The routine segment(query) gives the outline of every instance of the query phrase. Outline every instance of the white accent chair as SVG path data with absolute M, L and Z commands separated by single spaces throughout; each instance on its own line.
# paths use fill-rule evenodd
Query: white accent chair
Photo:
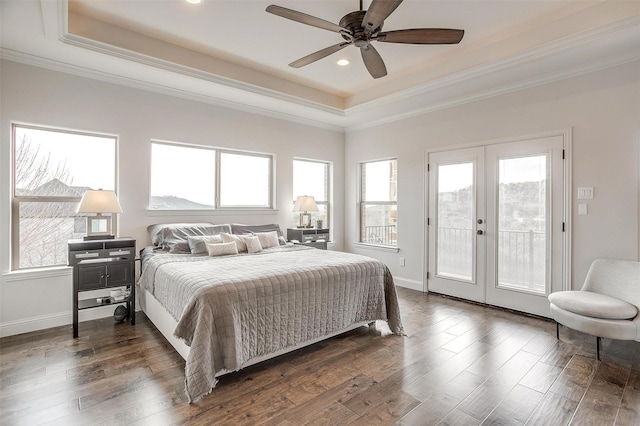
M 581 291 L 562 291 L 553 293 L 549 295 L 551 315 L 556 322 L 556 333 L 559 340 L 559 324 L 589 334 L 596 336 L 596 357 L 600 361 L 600 338 L 606 338 L 620 340 L 640 340 L 640 262 L 608 259 L 597 259 L 592 263 Z

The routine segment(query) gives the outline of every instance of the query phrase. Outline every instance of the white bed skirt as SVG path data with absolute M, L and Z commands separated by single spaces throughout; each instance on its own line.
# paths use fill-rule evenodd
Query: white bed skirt
M 143 311 L 167 340 L 176 350 L 180 354 L 183 359 L 187 360 L 190 349 L 182 340 L 173 335 L 177 322 L 152 294 L 145 289 L 139 287 L 135 290 L 139 300 L 139 305 Z M 361 322 L 352 325 L 340 331 L 279 350 L 273 353 L 252 358 L 243 364 L 242 368 L 273 358 L 313 344 L 369 324 L 368 322 Z M 224 370 L 215 375 L 220 376 L 233 371 Z

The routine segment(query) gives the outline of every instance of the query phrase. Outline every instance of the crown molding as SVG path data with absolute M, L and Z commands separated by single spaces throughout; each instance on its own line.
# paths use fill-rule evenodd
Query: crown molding
M 8 60 L 29 65 L 100 81 L 143 90 L 217 106 L 302 124 L 335 131 L 344 131 L 344 126 L 326 118 L 313 118 L 314 111 L 306 115 L 280 111 L 274 109 L 256 106 L 245 102 L 238 102 L 193 91 L 154 83 L 130 77 L 58 61 L 0 47 L 0 59 Z M 341 110 L 339 116 L 345 115 Z
M 460 72 L 380 98 L 348 108 L 345 111 L 348 116 L 379 108 L 418 97 L 434 91 L 486 76 L 517 66 L 543 59 L 554 54 L 560 53 L 569 49 L 580 47 L 609 35 L 635 27 L 640 27 L 640 15 L 636 15 L 593 29 L 561 38 L 555 41 L 510 57 L 506 59 L 485 65 L 477 66 L 467 71 Z M 640 58 L 640 52 L 636 52 L 635 59 L 624 57 L 619 60 L 605 61 L 603 65 L 598 64 L 586 66 L 585 71 L 567 70 L 565 74 L 561 71 L 554 73 L 556 80 L 545 78 L 542 82 L 535 84 L 530 80 L 523 81 L 521 85 L 516 84 L 486 92 L 486 95 L 479 98 L 471 97 L 468 102 L 531 87 L 538 84 L 544 84 L 612 66 L 623 64 Z M 436 109 L 447 108 L 444 104 Z M 395 120 L 404 118 L 396 115 Z M 449 106 L 458 105 L 457 101 Z M 416 114 L 408 113 L 407 117 Z M 368 122 L 364 127 L 370 127 Z M 355 129 L 355 125 L 348 128 Z

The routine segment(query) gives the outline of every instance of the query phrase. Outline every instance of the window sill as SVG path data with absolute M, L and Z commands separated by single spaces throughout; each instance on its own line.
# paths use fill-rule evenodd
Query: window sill
M 197 210 L 156 210 L 146 209 L 147 216 L 153 217 L 174 216 L 207 216 L 250 215 L 254 215 L 258 214 L 263 215 L 276 215 L 279 213 L 279 209 L 267 209 L 257 208 L 255 209 L 219 209 Z
M 55 267 L 43 268 L 13 271 L 3 274 L 4 281 L 9 282 L 22 281 L 27 280 L 42 279 L 65 276 L 71 276 L 72 272 L 72 268 L 67 266 L 59 266 Z
M 398 253 L 400 249 L 398 247 L 394 246 L 374 245 L 376 244 L 363 243 L 357 242 L 353 244 L 358 248 L 367 249 L 377 251 L 381 251 L 393 253 Z

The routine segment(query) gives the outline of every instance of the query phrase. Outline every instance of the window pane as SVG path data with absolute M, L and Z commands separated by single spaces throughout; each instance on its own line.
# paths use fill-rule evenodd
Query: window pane
M 184 146 L 152 143 L 151 184 L 151 192 L 150 209 L 182 210 L 197 209 L 213 209 L 215 204 L 215 167 L 216 159 L 214 150 Z
M 224 207 L 240 206 L 249 207 L 270 207 L 271 159 L 270 157 L 225 153 L 221 153 L 220 164 L 220 205 Z
M 28 268 L 67 264 L 67 255 L 68 249 L 67 244 L 69 239 L 80 238 L 86 234 L 86 217 L 76 214 L 78 203 L 64 202 L 22 202 L 19 206 L 19 242 L 20 246 L 19 261 L 19 268 Z
M 397 162 L 395 159 L 382 161 L 366 163 L 362 163 L 362 201 L 397 201 Z
M 302 195 L 313 196 L 316 202 L 328 201 L 328 163 L 297 160 L 293 160 L 293 200 Z
M 397 224 L 397 205 L 382 205 L 362 204 L 361 232 L 361 242 L 375 244 L 396 246 L 397 242 L 396 228 Z
M 366 243 L 397 246 L 397 161 L 393 159 L 366 163 L 361 163 L 361 200 L 360 241 Z
M 544 294 L 546 287 L 546 253 L 547 217 L 548 205 L 546 188 L 547 184 L 546 155 L 499 160 L 498 225 L 499 230 L 498 247 L 498 285 L 522 289 Z
M 298 196 L 303 195 L 313 196 L 316 201 L 319 212 L 311 212 L 312 218 L 312 226 L 317 227 L 317 220 L 322 221 L 322 228 L 330 228 L 328 212 L 329 189 L 329 163 L 312 161 L 298 160 L 293 160 L 293 204 Z M 300 225 L 300 214 L 294 211 L 291 222 L 295 227 Z
M 449 165 L 439 165 L 437 171 L 438 187 L 437 204 L 436 209 L 438 229 L 437 240 L 437 254 L 436 273 L 441 276 L 445 276 L 469 281 L 473 281 L 473 247 L 475 239 L 473 233 L 474 197 L 474 163 L 462 163 Z
M 16 196 L 50 196 L 81 197 L 87 189 L 96 189 L 115 190 L 115 153 L 116 147 L 115 138 L 91 135 L 68 133 L 64 132 L 15 126 L 15 185 L 14 192 Z

